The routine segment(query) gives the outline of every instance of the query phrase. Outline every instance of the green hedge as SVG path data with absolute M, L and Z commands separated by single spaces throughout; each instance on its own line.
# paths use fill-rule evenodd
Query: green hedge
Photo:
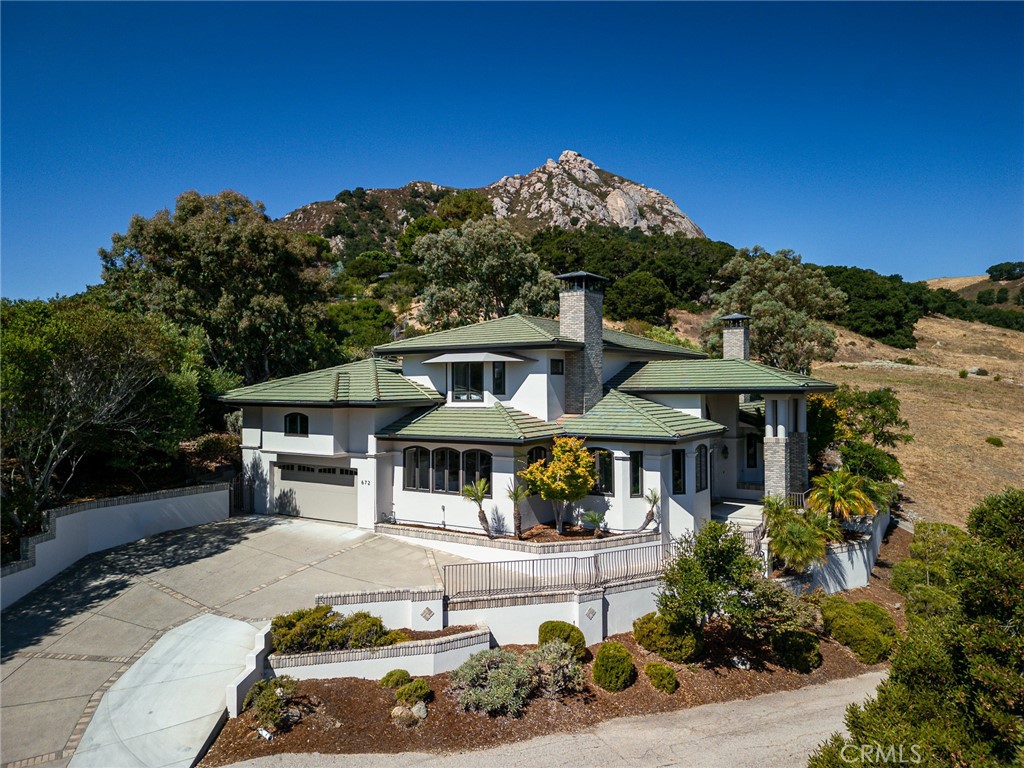
M 637 671 L 630 653 L 622 644 L 614 641 L 609 641 L 599 647 L 593 667 L 593 672 L 595 683 L 606 690 L 612 692 L 619 692 L 633 684 L 636 679 Z
M 908 615 L 924 618 L 943 616 L 952 612 L 957 608 L 957 602 L 954 597 L 939 587 L 922 584 L 917 584 L 908 592 L 906 604 L 906 610 Z
M 814 633 L 805 631 L 789 631 L 773 636 L 771 642 L 772 649 L 779 660 L 785 667 L 804 673 L 808 673 L 822 665 L 822 657 L 818 638 Z
M 329 605 L 314 608 L 297 610 L 289 614 L 277 616 L 272 620 L 271 633 L 274 651 L 284 654 L 378 647 L 391 645 L 407 639 L 402 633 L 388 631 L 381 619 L 363 611 L 344 616 L 334 613 Z
M 685 663 L 699 656 L 703 650 L 703 637 L 698 627 L 672 626 L 660 613 L 652 612 L 638 618 L 633 625 L 634 637 L 639 645 L 649 651 L 657 654 L 668 661 L 679 663 Z
M 839 642 L 849 647 L 863 663 L 874 664 L 887 658 L 898 635 L 894 621 L 885 609 L 871 601 L 859 601 L 852 603 L 838 597 L 825 598 L 821 604 L 824 625 L 826 632 Z

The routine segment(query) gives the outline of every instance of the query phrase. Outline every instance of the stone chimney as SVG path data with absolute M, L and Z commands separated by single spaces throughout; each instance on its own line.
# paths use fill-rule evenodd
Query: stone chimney
M 727 359 L 749 360 L 750 356 L 749 331 L 749 316 L 735 312 L 722 318 L 723 325 L 722 340 L 722 358 Z
M 585 272 L 575 272 L 557 276 L 563 283 L 560 293 L 560 337 L 564 340 L 581 341 L 585 346 L 582 350 L 567 352 L 565 359 L 565 412 L 569 414 L 583 414 L 595 405 L 603 396 L 603 284 L 606 278 Z

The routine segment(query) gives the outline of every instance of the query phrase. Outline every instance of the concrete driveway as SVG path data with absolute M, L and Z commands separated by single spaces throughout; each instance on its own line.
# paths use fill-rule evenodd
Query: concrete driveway
M 61 768 L 69 763 L 104 693 L 169 630 L 205 613 L 261 625 L 275 615 L 311 605 L 316 593 L 384 588 L 438 585 L 443 565 L 464 560 L 346 526 L 282 517 L 243 517 L 161 535 L 89 557 L 3 612 L 0 649 L 0 768 L 40 765 Z

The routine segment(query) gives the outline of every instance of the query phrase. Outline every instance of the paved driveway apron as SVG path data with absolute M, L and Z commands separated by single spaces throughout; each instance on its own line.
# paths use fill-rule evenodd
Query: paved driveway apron
M 86 558 L 3 613 L 0 640 L 0 768 L 34 765 L 61 768 L 69 763 L 103 695 L 167 631 L 205 613 L 261 625 L 277 614 L 312 605 L 315 593 L 439 584 L 442 565 L 463 560 L 346 526 L 280 517 L 243 517 L 157 536 Z

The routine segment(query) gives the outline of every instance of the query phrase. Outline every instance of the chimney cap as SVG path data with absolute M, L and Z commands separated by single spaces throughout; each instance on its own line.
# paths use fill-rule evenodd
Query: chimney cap
M 566 283 L 566 288 L 585 289 L 601 290 L 601 283 L 608 282 L 608 278 L 584 271 L 578 271 L 554 276 L 555 278 Z
M 734 313 L 723 317 L 720 319 L 730 327 L 741 327 L 747 325 L 747 321 L 753 318 L 749 316 L 741 313 Z

